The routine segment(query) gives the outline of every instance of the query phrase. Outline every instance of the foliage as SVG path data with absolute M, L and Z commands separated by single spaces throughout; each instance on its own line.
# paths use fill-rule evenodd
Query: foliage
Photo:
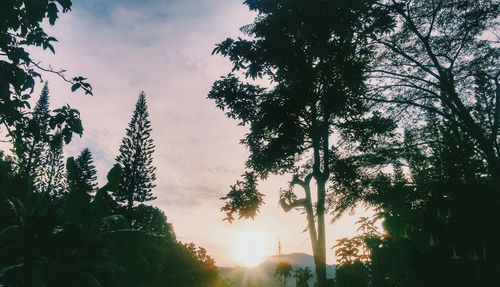
M 151 192 L 155 185 L 153 183 L 156 178 L 155 171 L 156 168 L 152 165 L 154 148 L 153 140 L 150 138 L 151 126 L 149 118 L 148 108 L 144 92 L 141 92 L 138 98 L 132 118 L 126 130 L 126 137 L 123 138 L 120 148 L 120 153 L 115 160 L 122 166 L 122 180 L 118 189 L 114 195 L 118 202 L 126 205 L 130 210 L 136 201 L 140 203 L 156 199 Z
M 446 1 L 423 0 L 419 1 L 380 1 L 380 5 L 394 18 L 397 24 L 392 32 L 375 38 L 374 41 L 378 46 L 377 62 L 372 71 L 372 99 L 379 103 L 378 107 L 392 109 L 404 115 L 421 116 L 428 112 L 447 121 L 452 126 L 469 136 L 474 147 L 480 151 L 479 155 L 487 162 L 489 176 L 498 180 L 500 173 L 500 137 L 499 133 L 500 91 L 498 61 L 500 55 L 498 45 L 498 18 L 500 14 L 500 4 L 496 1 L 486 0 L 476 1 L 468 0 Z
M 54 25 L 60 14 L 70 11 L 72 4 L 71 0 L 57 0 L 35 1 L 16 0 L 14 1 L 3 1 L 0 5 L 0 16 L 2 20 L 0 24 L 0 56 L 0 106 L 3 112 L 0 120 L 2 124 L 12 125 L 23 117 L 21 110 L 29 106 L 28 100 L 35 85 L 35 80 L 41 77 L 40 71 L 51 72 L 60 75 L 62 79 L 72 84 L 72 91 L 81 88 L 88 94 L 92 94 L 92 89 L 84 77 L 78 76 L 68 80 L 64 74 L 64 70 L 58 71 L 42 67 L 37 61 L 33 60 L 27 50 L 28 47 L 40 47 L 55 54 L 55 49 L 53 45 L 57 40 L 45 32 L 42 26 L 43 20 L 48 20 L 50 25 Z
M 54 286 L 75 285 L 75 278 L 80 286 L 89 286 L 102 280 L 101 271 L 112 272 L 117 270 L 106 256 L 102 245 L 105 241 L 105 235 L 108 230 L 102 227 L 105 218 L 96 218 L 92 216 L 88 216 L 93 207 L 88 199 L 80 197 L 77 191 L 70 193 L 65 196 L 63 205 L 44 192 L 30 192 L 20 184 L 20 177 L 15 177 L 10 181 L 5 181 L 11 183 L 2 194 L 2 208 L 5 212 L 0 230 L 2 237 L 2 251 L 0 283 L 9 286 Z
M 66 187 L 66 177 L 64 168 L 63 153 L 63 145 L 62 141 L 59 136 L 51 145 L 47 154 L 47 167 L 45 170 L 44 178 L 41 185 L 42 191 L 47 193 L 54 197 L 60 197 L 64 191 Z
M 43 87 L 42 91 L 33 111 L 32 116 L 25 121 L 17 124 L 16 130 L 18 134 L 16 136 L 17 141 L 15 146 L 18 148 L 15 151 L 17 158 L 19 158 L 19 168 L 34 178 L 34 183 L 36 186 L 36 181 L 40 175 L 40 169 L 44 166 L 43 159 L 46 154 L 48 147 L 44 144 L 50 141 L 48 137 L 50 136 L 49 122 L 50 118 L 49 101 L 49 94 L 48 83 L 46 82 Z
M 244 180 L 235 182 L 237 183 L 230 187 L 230 192 L 225 196 L 220 199 L 227 201 L 226 205 L 220 209 L 227 214 L 225 219 L 230 223 L 234 221 L 234 213 L 239 213 L 239 219 L 244 218 L 254 218 L 258 212 L 261 204 L 263 204 L 263 199 L 264 195 L 257 190 L 257 179 L 255 173 L 251 172 L 247 172 L 242 176 Z
M 360 217 L 356 223 L 358 226 L 357 235 L 351 238 L 344 238 L 338 239 L 332 249 L 334 249 L 337 263 L 336 270 L 335 286 L 368 286 L 370 274 L 370 262 L 372 258 L 371 248 L 374 242 L 379 242 L 381 239 L 381 235 L 376 225 L 378 220 L 381 218 L 377 215 L 372 218 L 366 217 Z
M 279 282 L 280 282 L 280 286 L 285 287 L 286 287 L 287 279 L 292 276 L 292 272 L 293 270 L 291 264 L 287 262 L 279 262 L 276 267 L 274 275 L 274 277 L 278 278 Z
M 96 179 L 97 181 L 97 172 L 93 162 L 91 151 L 88 148 L 84 148 L 76 160 L 76 164 L 81 171 L 81 176 L 87 188 L 88 192 L 91 192 L 95 190 L 97 186 Z
M 498 258 L 499 250 L 497 244 L 499 237 L 491 227 L 499 225 L 497 213 L 499 200 L 498 177 L 500 173 L 498 123 L 499 102 L 500 98 L 498 80 L 498 41 L 494 36 L 498 29 L 499 4 L 495 1 L 423 1 L 379 1 L 395 20 L 397 24 L 392 32 L 372 39 L 379 47 L 376 62 L 370 78 L 370 93 L 378 108 L 390 112 L 404 130 L 403 139 L 384 151 L 391 171 L 377 171 L 362 195 L 365 202 L 380 208 L 383 217 L 386 237 L 367 242 L 371 250 L 370 273 L 371 286 L 492 286 L 500 284 L 495 271 L 500 267 L 493 258 Z
M 373 1 L 311 1 L 306 4 L 302 1 L 246 1 L 247 6 L 258 14 L 252 24 L 245 26 L 241 29 L 248 38 L 228 39 L 216 45 L 213 52 L 229 58 L 233 67 L 231 73 L 215 82 L 208 96 L 228 117 L 238 121 L 239 125 L 248 126 L 249 131 L 241 142 L 251 151 L 246 166 L 250 171 L 243 176 L 253 181 L 246 185 L 253 188 L 255 177 L 264 178 L 271 174 L 294 173 L 288 195 L 279 202 L 285 211 L 300 207 L 305 210 L 316 266 L 316 271 L 320 287 L 326 286 L 325 212 L 326 206 L 327 184 L 329 180 L 341 185 L 350 181 L 334 175 L 337 160 L 346 146 L 337 141 L 331 141 L 332 135 L 343 136 L 342 129 L 348 134 L 347 123 L 356 122 L 366 127 L 367 137 L 386 133 L 389 127 L 380 124 L 379 118 L 369 114 L 360 96 L 365 93 L 364 84 L 364 73 L 372 51 L 365 36 L 379 33 L 391 25 L 390 19 L 379 12 Z M 229 195 L 222 198 L 228 201 L 223 209 L 229 221 L 233 221 L 233 213 L 239 213 L 240 217 L 254 217 L 262 203 L 262 195 L 252 188 L 254 196 L 243 195 L 248 189 L 240 182 L 231 187 Z M 312 201 L 310 182 L 313 178 L 317 184 L 317 202 Z M 299 199 L 292 188 L 296 184 L 304 189 L 305 196 Z M 254 83 L 256 79 L 267 84 L 265 88 Z M 379 123 L 377 132 L 368 122 Z M 245 79 L 240 79 L 236 74 L 241 74 Z
M 56 72 L 65 80 L 64 73 L 45 68 L 32 60 L 23 47 L 40 46 L 55 52 L 51 44 L 55 39 L 45 34 L 40 24 L 47 18 L 52 26 L 55 22 L 61 9 L 66 13 L 72 5 L 70 0 L 20 1 L 0 1 L 0 123 L 5 128 L 6 142 L 12 145 L 12 157 L 0 151 L 0 276 L 0 286 L 157 286 L 161 285 L 178 286 L 224 286 L 217 273 L 214 261 L 204 249 L 176 241 L 174 232 L 164 213 L 155 207 L 139 205 L 124 212 L 110 194 L 116 194 L 122 181 L 122 168 L 117 164 L 107 173 L 107 183 L 98 189 L 96 182 L 96 172 L 90 151 L 86 149 L 76 158 L 70 157 L 64 161 L 62 145 L 70 143 L 74 134 L 82 135 L 83 130 L 78 111 L 67 106 L 51 111 L 49 105 L 49 91 L 46 83 L 34 110 L 30 109 L 28 101 L 31 97 L 35 78 L 41 77 L 37 71 Z M 80 87 L 90 94 L 92 89 L 81 76 L 70 80 L 73 91 Z M 151 198 L 151 185 L 146 185 L 148 192 L 142 198 Z M 146 139 L 146 149 L 152 146 L 151 140 Z M 149 122 L 142 127 L 149 131 Z M 150 162 L 152 157 L 146 157 L 146 162 Z
M 128 218 L 133 229 L 140 230 L 157 236 L 164 237 L 169 241 L 174 241 L 176 240 L 172 225 L 169 223 L 167 223 L 167 218 L 164 212 L 159 209 L 155 207 L 140 204 L 133 209 L 129 211 L 125 211 L 126 217 Z
M 497 244 L 499 237 L 490 227 L 498 224 L 498 217 L 492 215 L 498 211 L 498 195 L 488 178 L 483 176 L 487 170 L 484 162 L 477 157 L 468 137 L 457 133 L 445 123 L 432 119 L 423 131 L 416 133 L 407 132 L 406 142 L 407 152 L 403 158 L 409 165 L 409 177 L 397 170 L 392 176 L 381 175 L 367 199 L 371 202 L 381 206 L 387 237 L 371 243 L 372 255 L 371 266 L 374 286 L 395 286 L 404 282 L 409 286 L 442 286 L 448 284 L 463 286 L 474 284 L 485 286 L 498 282 L 495 270 L 499 264 L 495 259 L 499 251 Z M 414 141 L 423 137 L 433 144 L 416 146 Z
M 294 271 L 293 277 L 296 279 L 296 287 L 309 287 L 309 280 L 314 277 L 313 276 L 312 272 L 309 267 L 296 267 Z
M 0 260 L 0 285 L 14 286 L 156 286 L 163 284 L 178 286 L 208 286 L 215 283 L 224 286 L 218 275 L 215 262 L 202 247 L 197 248 L 192 244 L 186 245 L 176 241 L 172 226 L 167 221 L 165 214 L 157 208 L 143 205 L 138 205 L 132 209 L 122 210 L 110 195 L 118 189 L 121 181 L 121 168 L 116 164 L 107 175 L 108 182 L 102 187 L 96 190 L 95 196 L 91 196 L 92 189 L 84 172 L 88 170 L 89 157 L 68 158 L 66 165 L 68 184 L 56 198 L 43 190 L 33 190 L 29 180 L 16 169 L 16 158 L 9 158 L 2 155 L 0 162 L 0 200 L 2 220 L 0 224 L 0 246 L 2 253 Z
M 364 287 L 369 286 L 368 283 L 367 272 L 365 264 L 360 261 L 355 261 L 355 262 L 338 267 L 336 270 L 335 287 Z
M 92 94 L 92 89 L 84 77 L 78 76 L 68 80 L 64 74 L 64 70 L 56 71 L 51 68 L 45 68 L 38 62 L 32 59 L 27 51 L 28 47 L 39 47 L 55 52 L 52 42 L 58 41 L 54 37 L 47 35 L 42 27 L 42 22 L 47 19 L 50 25 L 54 24 L 61 13 L 69 12 L 73 3 L 69 0 L 26 1 L 21 0 L 17 1 L 1 1 L 0 6 L 0 16 L 2 20 L 0 24 L 0 108 L 0 124 L 4 126 L 7 134 L 17 141 L 21 141 L 23 137 L 37 136 L 32 134 L 33 128 L 29 119 L 25 117 L 24 110 L 30 107 L 29 100 L 35 86 L 35 79 L 41 79 L 41 72 L 49 72 L 58 74 L 62 79 L 72 84 L 72 91 L 81 88 L 88 94 Z M 66 129 L 62 129 L 67 144 L 73 132 L 81 135 L 82 130 L 78 118 L 74 116 L 75 111 L 67 107 L 56 111 L 56 125 L 60 126 L 68 122 Z M 18 144 L 15 146 L 16 152 L 22 153 L 31 150 Z

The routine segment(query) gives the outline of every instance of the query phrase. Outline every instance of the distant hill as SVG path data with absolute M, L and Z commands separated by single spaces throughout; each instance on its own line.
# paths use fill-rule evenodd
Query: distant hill
M 268 258 L 258 266 L 252 268 L 240 267 L 219 267 L 219 273 L 221 277 L 231 280 L 233 287 L 279 287 L 278 282 L 274 276 L 275 269 L 279 261 L 278 255 L 275 255 Z M 314 262 L 313 256 L 302 253 L 294 253 L 286 255 L 281 255 L 281 260 L 290 263 L 294 268 L 298 266 L 310 268 L 314 276 L 310 281 L 310 286 L 314 286 L 314 282 L 316 281 Z M 327 265 L 327 278 L 334 278 L 335 274 L 335 265 Z M 287 280 L 287 287 L 295 287 L 295 278 L 292 277 Z

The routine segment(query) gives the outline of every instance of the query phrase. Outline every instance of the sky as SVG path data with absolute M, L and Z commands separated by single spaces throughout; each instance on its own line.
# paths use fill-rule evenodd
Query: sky
M 55 26 L 47 28 L 47 32 L 57 38 L 56 56 L 47 51 L 33 50 L 32 57 L 56 69 L 65 68 L 68 76 L 84 75 L 93 86 L 94 96 L 84 96 L 82 92 L 70 93 L 70 85 L 53 75 L 45 75 L 44 79 L 49 81 L 52 109 L 67 104 L 80 111 L 85 130 L 82 138 L 75 138 L 65 151 L 67 156 L 77 156 L 84 147 L 89 147 L 93 154 L 100 183 L 104 182 L 107 171 L 112 167 L 140 91 L 146 93 L 153 130 L 152 135 L 155 145 L 154 164 L 157 168 L 157 179 L 154 194 L 159 198 L 149 203 L 163 210 L 174 227 L 178 240 L 185 242 L 193 242 L 207 249 L 219 266 L 233 266 L 257 263 L 265 257 L 276 253 L 280 239 L 283 253 L 302 252 L 312 254 L 307 232 L 303 232 L 306 226 L 306 218 L 298 210 L 286 213 L 279 208 L 278 197 L 280 187 L 286 187 L 290 176 L 273 176 L 260 184 L 260 191 L 266 194 L 265 203 L 255 220 L 242 220 L 229 224 L 220 211 L 221 199 L 244 171 L 244 162 L 249 153 L 239 142 L 246 130 L 224 115 L 207 96 L 213 82 L 230 71 L 229 60 L 211 53 L 215 44 L 229 37 L 242 36 L 239 27 L 251 23 L 254 16 L 240 0 L 141 0 L 88 0 L 75 2 L 71 12 L 61 16 Z M 355 215 L 347 215 L 337 222 L 327 226 L 327 263 L 335 263 L 334 251 L 329 249 L 338 238 L 355 235 L 355 220 L 367 212 L 362 209 Z

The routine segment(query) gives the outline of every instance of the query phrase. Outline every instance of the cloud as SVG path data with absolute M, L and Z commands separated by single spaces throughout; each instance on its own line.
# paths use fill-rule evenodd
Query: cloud
M 300 213 L 284 214 L 278 207 L 278 189 L 286 185 L 287 176 L 261 184 L 262 192 L 266 193 L 266 204 L 256 220 L 241 222 L 231 225 L 221 221 L 224 216 L 219 210 L 222 203 L 219 199 L 244 171 L 244 162 L 249 153 L 239 143 L 246 130 L 224 116 L 206 96 L 213 82 L 230 70 L 228 61 L 218 56 L 211 56 L 214 45 L 226 38 L 240 36 L 239 27 L 252 22 L 253 15 L 238 0 L 188 0 L 184 1 L 164 0 L 88 0 L 75 2 L 72 13 L 64 14 L 55 26 L 47 29 L 60 41 L 56 46 L 56 56 L 33 50 L 33 57 L 69 71 L 67 75 L 80 74 L 87 76 L 94 89 L 95 96 L 85 96 L 78 93 L 70 93 L 68 84 L 53 76 L 45 76 L 50 82 L 52 107 L 57 107 L 67 103 L 80 110 L 85 130 L 83 138 L 77 138 L 66 149 L 67 156 L 77 156 L 83 147 L 89 147 L 93 153 L 101 185 L 105 182 L 107 173 L 113 164 L 140 91 L 146 92 L 153 129 L 152 134 L 156 147 L 153 164 L 157 167 L 157 186 L 154 191 L 158 197 L 154 204 L 165 211 L 180 238 L 186 238 L 208 248 L 209 252 L 214 252 L 219 264 L 228 265 L 235 263 L 230 252 L 224 251 L 226 241 L 234 231 L 253 224 L 273 240 L 280 234 L 286 239 L 285 246 L 299 246 L 303 239 L 301 232 L 306 221 Z M 310 252 L 310 246 L 304 245 L 289 252 Z M 335 236 L 342 236 L 343 232 L 335 232 Z
M 72 12 L 62 17 L 60 21 L 51 31 L 61 43 L 56 48 L 57 57 L 39 53 L 34 55 L 43 61 L 87 76 L 94 89 L 94 97 L 75 95 L 61 98 L 60 94 L 69 94 L 66 84 L 49 76 L 53 107 L 68 103 L 80 110 L 85 129 L 84 138 L 76 139 L 66 150 L 67 155 L 76 156 L 83 147 L 89 147 L 93 152 L 101 183 L 105 182 L 106 173 L 112 166 L 127 125 L 130 119 L 139 91 L 144 90 L 147 96 L 153 129 L 152 135 L 156 145 L 154 163 L 158 170 L 157 191 L 159 199 L 154 203 L 168 208 L 204 204 L 208 201 L 217 201 L 225 192 L 242 171 L 247 151 L 237 144 L 245 130 L 225 118 L 206 97 L 213 81 L 226 72 L 229 66 L 226 60 L 211 55 L 214 44 L 228 36 L 238 34 L 238 27 L 251 21 L 251 17 L 244 6 L 233 1 L 160 1 L 152 0 L 140 1 L 109 1 L 91 0 L 76 3 Z

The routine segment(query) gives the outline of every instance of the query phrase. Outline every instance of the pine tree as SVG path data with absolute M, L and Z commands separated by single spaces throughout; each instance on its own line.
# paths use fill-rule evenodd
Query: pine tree
M 45 82 L 40 95 L 39 99 L 36 104 L 33 113 L 33 119 L 39 128 L 41 133 L 47 131 L 48 127 L 48 122 L 50 117 L 49 112 L 49 95 L 48 82 Z M 39 134 L 41 141 L 43 135 Z
M 82 179 L 89 193 L 97 188 L 97 181 L 96 170 L 95 166 L 93 162 L 91 151 L 86 147 L 80 154 L 76 160 L 76 164 L 81 171 Z
M 48 150 L 48 137 L 50 112 L 49 107 L 49 93 L 48 84 L 46 81 L 30 118 L 24 123 L 22 123 L 23 127 L 18 127 L 18 130 L 23 132 L 22 136 L 17 137 L 16 148 L 16 152 L 20 161 L 21 170 L 32 178 L 34 186 L 38 179 L 36 178 L 40 176 L 39 172 L 43 164 L 44 153 Z
M 51 154 L 49 142 L 50 142 L 50 137 L 49 133 L 50 129 L 49 124 L 50 115 L 48 82 L 45 82 L 43 89 L 33 111 L 32 116 L 29 122 L 30 130 L 30 134 L 24 138 L 30 141 L 31 146 L 28 152 L 26 169 L 25 170 L 30 176 L 32 180 L 32 184 L 34 189 L 42 192 L 47 185 L 43 183 L 43 179 L 50 168 L 48 164 L 50 155 Z
M 46 192 L 55 197 L 60 197 L 66 188 L 66 177 L 64 164 L 63 159 L 64 159 L 63 152 L 63 142 L 62 135 L 56 135 L 52 140 L 48 151 L 46 156 L 44 165 L 45 165 L 42 176 L 40 180 L 40 191 Z
M 93 164 L 92 156 L 90 150 L 86 147 L 80 154 L 76 160 L 72 157 L 68 158 L 66 163 L 67 181 L 69 192 L 78 192 L 85 193 L 90 199 L 90 195 L 97 187 L 96 178 L 96 170 Z
M 114 194 L 117 201 L 125 205 L 131 210 L 135 202 L 143 202 L 156 199 L 152 194 L 152 189 L 155 185 L 153 183 L 156 178 L 155 173 L 155 168 L 152 164 L 154 148 L 153 140 L 150 138 L 151 124 L 148 118 L 149 114 L 144 92 L 141 92 L 138 99 L 132 118 L 126 130 L 126 135 L 123 139 L 120 148 L 120 154 L 115 158 L 122 168 L 122 179 L 119 188 Z
M 29 176 L 34 190 L 40 192 L 46 192 L 57 198 L 64 190 L 66 186 L 66 179 L 63 158 L 63 134 L 59 133 L 51 136 L 49 122 L 51 117 L 49 103 L 49 94 L 48 83 L 46 82 L 30 117 L 25 121 L 21 122 L 16 126 L 15 149 L 19 161 L 20 171 Z

